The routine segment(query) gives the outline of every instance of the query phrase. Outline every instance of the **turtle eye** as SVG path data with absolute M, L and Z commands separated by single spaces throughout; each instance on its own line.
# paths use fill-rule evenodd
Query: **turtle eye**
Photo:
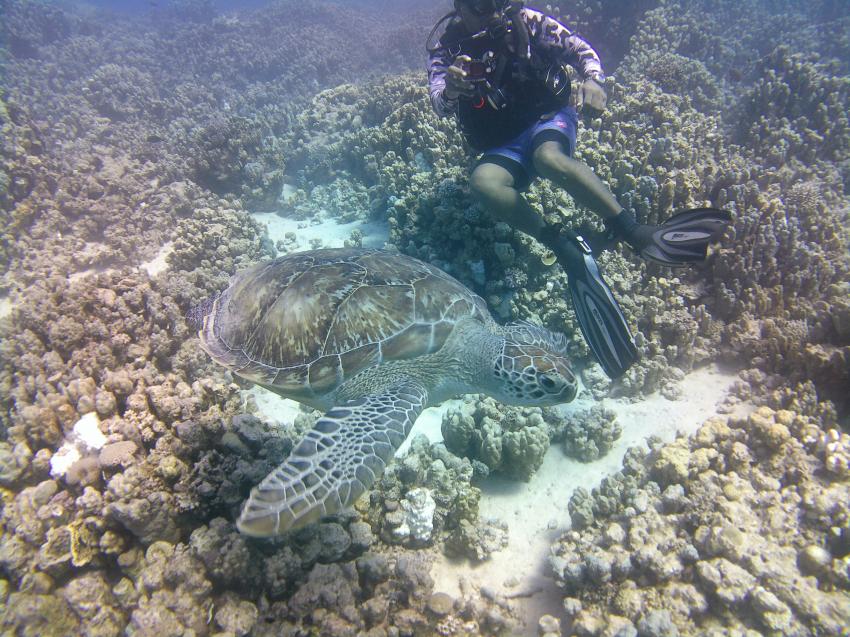
M 548 391 L 553 391 L 556 387 L 556 383 L 554 379 L 549 375 L 543 374 L 540 378 L 540 384 Z

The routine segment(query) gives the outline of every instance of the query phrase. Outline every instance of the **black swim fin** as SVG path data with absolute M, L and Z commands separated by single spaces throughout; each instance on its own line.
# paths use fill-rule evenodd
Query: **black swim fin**
M 643 246 L 639 250 L 643 257 L 671 267 L 681 266 L 695 262 L 700 262 L 706 259 L 708 246 L 719 239 L 732 219 L 731 214 L 727 211 L 714 208 L 696 208 L 677 213 L 658 227 L 644 226 L 653 230 L 648 235 Z
M 606 233 L 587 232 L 585 236 L 594 253 L 598 254 L 616 245 L 621 238 L 643 257 L 669 267 L 678 267 L 706 260 L 708 245 L 719 240 L 732 218 L 728 211 L 714 208 L 696 208 L 679 212 L 658 226 L 637 223 L 629 212 L 623 211 L 618 217 L 606 221 Z
M 562 229 L 555 253 L 568 275 L 570 292 L 577 319 L 584 338 L 607 375 L 613 379 L 619 378 L 639 357 L 631 332 L 615 298 L 600 273 L 589 246 L 583 238 L 568 229 Z

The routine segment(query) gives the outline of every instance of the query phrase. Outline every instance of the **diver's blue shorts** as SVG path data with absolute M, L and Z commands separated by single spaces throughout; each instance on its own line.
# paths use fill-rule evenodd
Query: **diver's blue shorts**
M 576 146 L 578 116 L 575 107 L 567 106 L 550 117 L 535 122 L 514 139 L 503 145 L 485 151 L 477 163 L 495 163 L 504 167 L 512 173 L 517 188 L 521 190 L 526 189 L 537 175 L 533 165 L 533 155 L 536 148 L 546 141 L 559 141 L 564 144 L 567 154 L 572 156 Z

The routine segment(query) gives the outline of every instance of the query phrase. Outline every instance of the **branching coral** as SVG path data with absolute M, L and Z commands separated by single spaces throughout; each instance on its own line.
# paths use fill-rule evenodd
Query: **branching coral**
M 850 120 L 846 109 L 850 96 L 850 78 L 836 75 L 834 67 L 818 64 L 799 54 L 794 55 L 788 48 L 778 48 L 763 60 L 758 70 L 760 78 L 746 96 L 742 104 L 743 113 L 739 121 L 739 138 L 741 143 L 758 152 L 769 166 L 780 166 L 794 160 L 809 164 L 819 161 L 845 162 L 850 156 Z

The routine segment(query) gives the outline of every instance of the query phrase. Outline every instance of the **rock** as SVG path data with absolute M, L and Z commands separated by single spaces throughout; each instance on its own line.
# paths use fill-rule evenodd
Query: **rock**
M 320 546 L 319 561 L 325 563 L 330 563 L 338 561 L 345 555 L 351 545 L 351 537 L 339 523 L 327 523 L 319 525 L 317 535 Z
M 767 449 L 772 452 L 777 452 L 782 445 L 790 439 L 791 435 L 789 429 L 784 425 L 775 421 L 775 412 L 767 407 L 761 407 L 749 416 L 748 425 L 748 430 L 753 438 L 764 444 Z
M 232 599 L 229 599 L 224 605 L 216 610 L 215 615 L 215 620 L 221 628 L 239 637 L 243 637 L 249 633 L 258 620 L 259 612 L 256 606 L 249 601 Z
M 588 610 L 582 610 L 575 618 L 572 628 L 573 632 L 584 637 L 600 635 L 605 625 L 605 621 L 595 612 Z
M 797 559 L 797 564 L 803 574 L 810 575 L 820 575 L 830 566 L 832 559 L 830 552 L 820 546 L 814 545 L 809 545 L 798 552 Z
M 582 609 L 582 605 L 581 600 L 571 597 L 565 597 L 563 600 L 563 606 L 565 614 L 568 618 L 572 618 L 576 616 L 580 613 Z
M 652 472 L 662 485 L 677 484 L 682 484 L 688 479 L 689 470 L 690 453 L 687 446 L 687 442 L 678 440 L 673 443 L 663 446 L 660 450 L 653 464 Z
M 649 507 L 650 502 L 649 499 L 649 495 L 644 491 L 639 491 L 632 500 L 632 505 L 638 513 L 645 513 Z
M 454 604 L 454 599 L 446 593 L 442 592 L 434 592 L 429 598 L 427 604 L 428 610 L 437 616 L 441 617 L 447 615 L 452 612 Z
M 758 585 L 753 591 L 750 597 L 752 607 L 758 616 L 762 624 L 771 631 L 787 634 L 792 622 L 792 613 L 788 606 L 779 599 L 775 594 Z
M 89 637 L 111 637 L 121 634 L 126 624 L 126 618 L 121 611 L 116 608 L 116 601 L 109 584 L 103 574 L 89 573 L 70 581 L 62 590 L 62 594 L 68 604 L 85 624 L 82 633 Z
M 101 468 L 97 457 L 91 456 L 85 456 L 74 463 L 70 466 L 65 474 L 65 480 L 67 484 L 72 485 L 84 486 L 91 485 L 99 481 L 101 477 Z
M 251 449 L 255 451 L 261 448 L 263 443 L 270 435 L 266 424 L 258 418 L 250 414 L 238 414 L 232 418 L 231 423 L 234 430 L 241 440 L 245 442 Z
M 684 487 L 680 484 L 672 484 L 666 488 L 662 494 L 662 501 L 665 513 L 676 513 L 682 510 L 686 504 L 686 500 Z
M 155 635 L 163 637 L 177 637 L 186 633 L 185 629 L 175 613 L 169 609 L 156 603 L 142 600 L 138 607 L 132 612 L 131 619 L 126 634 L 134 636 L 139 635 Z
M 587 578 L 590 582 L 596 585 L 603 585 L 610 582 L 612 574 L 612 565 L 608 555 L 603 553 L 598 555 L 589 555 L 585 557 L 585 570 Z
M 604 534 L 603 539 L 606 547 L 623 544 L 626 538 L 626 533 L 620 524 L 614 522 L 608 526 Z
M 99 461 L 101 467 L 106 468 L 125 467 L 132 463 L 134 459 L 133 457 L 137 449 L 136 443 L 132 441 L 121 441 L 107 444 L 100 450 Z
M 742 602 L 756 584 L 756 578 L 744 569 L 722 557 L 710 560 L 698 562 L 696 566 L 697 577 L 708 589 L 712 591 L 724 602 L 730 605 Z
M 640 637 L 637 629 L 629 619 L 615 615 L 608 616 L 608 625 L 604 633 L 604 637 Z
M 391 570 L 389 563 L 385 555 L 372 553 L 367 553 L 356 559 L 356 565 L 361 581 L 368 586 L 373 586 L 383 582 L 389 578 Z
M 66 602 L 60 597 L 22 592 L 10 594 L 4 613 L 0 617 L 0 627 L 4 634 L 19 634 L 28 636 L 49 637 L 66 637 L 67 635 L 80 634 L 79 621 Z M 18 632 L 24 626 L 25 630 Z
M 540 617 L 538 621 L 538 634 L 542 637 L 559 637 L 561 634 L 560 620 L 548 614 Z
M 509 243 L 495 242 L 493 245 L 493 250 L 497 258 L 503 266 L 509 266 L 513 264 L 515 260 L 515 252 L 513 248 Z
M 665 610 L 656 610 L 650 612 L 638 622 L 637 628 L 639 637 L 678 637 L 679 633 L 678 629 L 672 621 L 669 611 Z
M 415 554 L 402 554 L 396 562 L 395 575 L 403 587 L 411 596 L 421 598 L 430 592 L 433 586 L 433 580 L 430 575 L 430 561 L 425 555 Z
M 10 486 L 19 479 L 26 469 L 32 457 L 32 453 L 28 446 L 24 443 L 19 443 L 12 447 L 8 442 L 2 441 L 0 444 L 0 485 L 5 486 Z
M 372 532 L 371 527 L 368 523 L 360 521 L 350 523 L 348 529 L 351 539 L 351 548 L 357 553 L 361 553 L 369 549 L 372 544 L 375 540 L 375 536 Z
M 380 624 L 386 620 L 389 610 L 389 600 L 385 597 L 381 596 L 377 596 L 369 599 L 360 607 L 362 615 L 368 624 Z

